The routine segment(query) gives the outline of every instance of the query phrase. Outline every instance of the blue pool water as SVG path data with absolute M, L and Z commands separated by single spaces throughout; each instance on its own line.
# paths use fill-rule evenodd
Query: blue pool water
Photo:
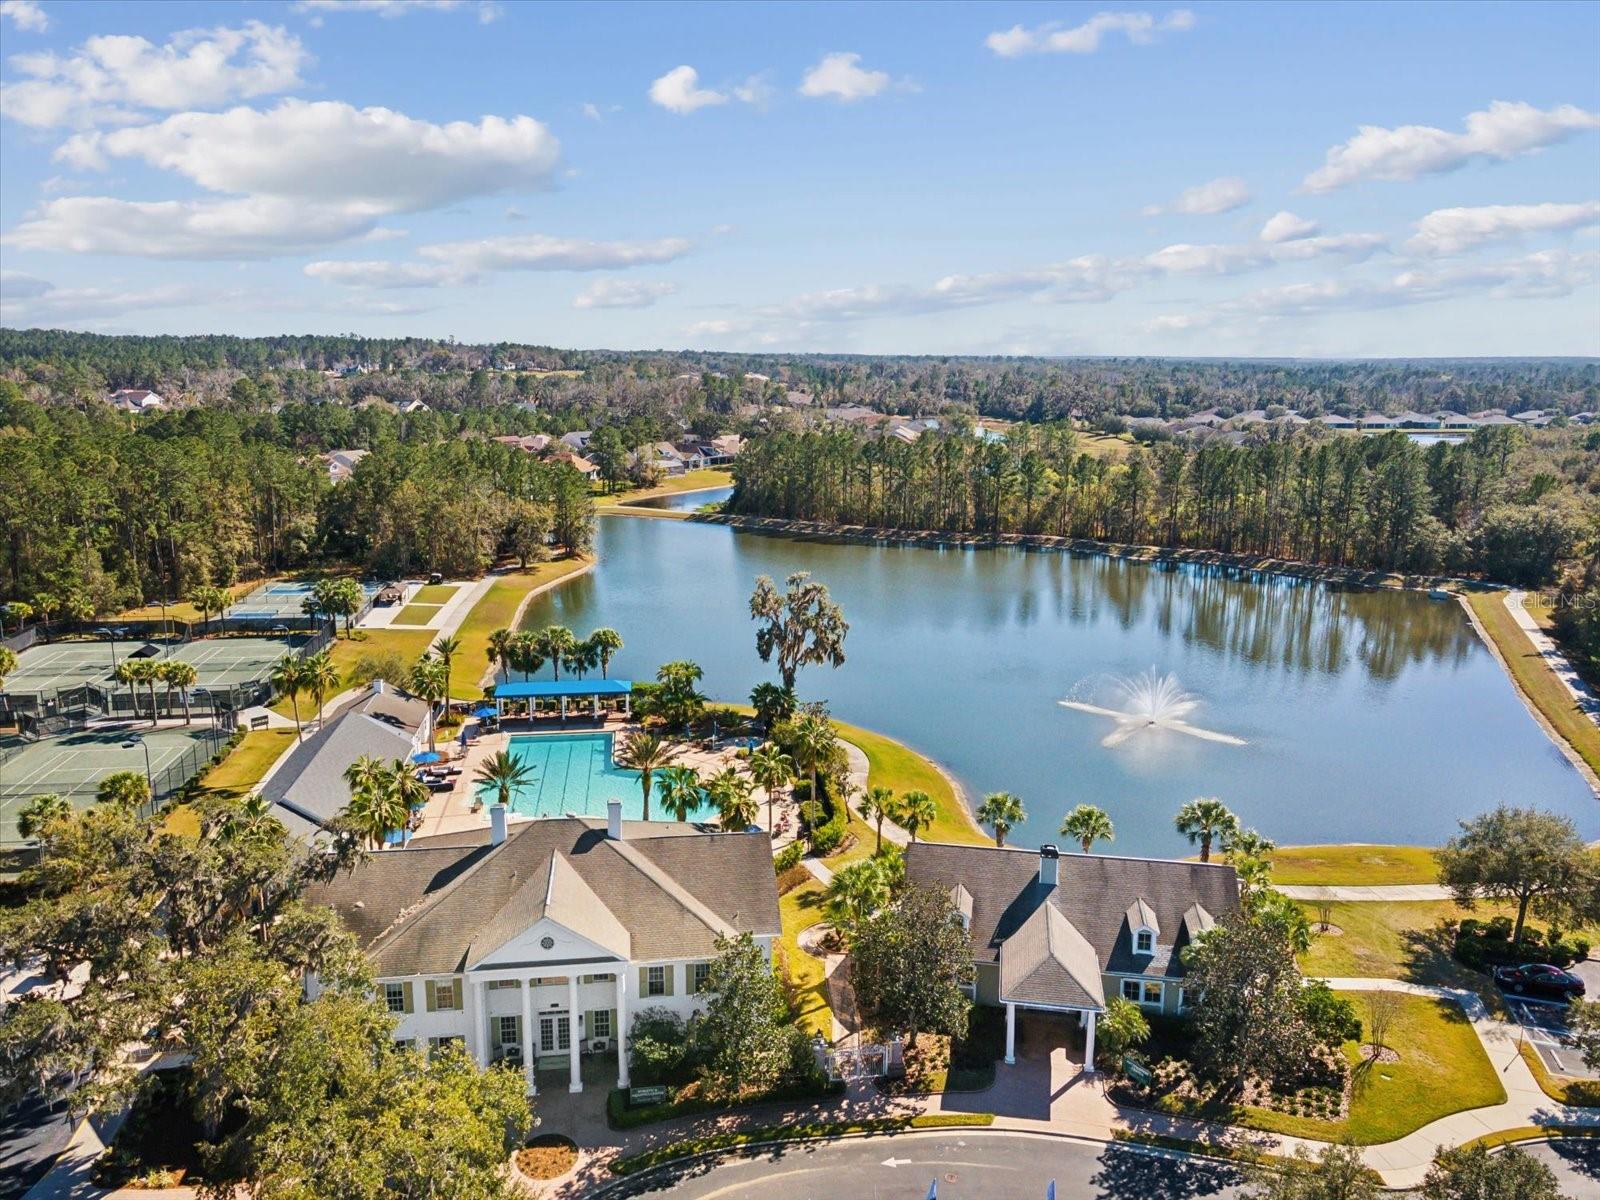
M 556 816 L 568 813 L 605 817 L 609 800 L 622 800 L 624 819 L 634 820 L 642 817 L 642 798 L 638 772 L 614 765 L 612 733 L 573 733 L 512 736 L 508 752 L 533 770 L 533 779 L 513 795 L 512 812 L 528 816 Z M 660 820 L 659 786 L 652 789 L 652 818 Z

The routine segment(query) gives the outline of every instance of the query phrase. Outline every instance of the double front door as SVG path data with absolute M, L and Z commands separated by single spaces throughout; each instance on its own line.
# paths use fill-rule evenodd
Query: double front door
M 538 1053 L 542 1055 L 550 1055 L 568 1052 L 571 1044 L 571 1030 L 569 1013 L 548 1013 L 536 1016 L 536 1026 Z

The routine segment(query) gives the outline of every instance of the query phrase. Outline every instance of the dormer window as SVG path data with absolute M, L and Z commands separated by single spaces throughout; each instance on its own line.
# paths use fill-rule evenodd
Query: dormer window
M 1155 936 L 1153 931 L 1149 929 L 1138 929 L 1135 935 L 1135 951 L 1139 954 L 1153 954 L 1155 946 Z

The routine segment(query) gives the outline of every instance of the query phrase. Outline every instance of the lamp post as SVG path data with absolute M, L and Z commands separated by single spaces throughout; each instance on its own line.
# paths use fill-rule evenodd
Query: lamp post
M 143 751 L 146 768 L 147 782 L 150 792 L 150 799 L 154 801 L 153 775 L 148 748 L 142 737 L 135 735 L 121 743 L 121 748 L 128 749 L 138 747 Z
M 101 627 L 95 631 L 107 637 L 111 644 L 111 651 L 113 663 L 113 672 L 117 669 L 118 663 L 116 649 L 116 635 L 115 630 L 110 627 Z

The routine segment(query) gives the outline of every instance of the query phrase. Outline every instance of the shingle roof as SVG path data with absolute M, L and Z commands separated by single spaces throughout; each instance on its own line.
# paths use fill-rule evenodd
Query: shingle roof
M 1131 929 L 1147 928 L 1151 930 L 1159 937 L 1160 925 L 1154 909 L 1141 895 L 1132 902 L 1124 914 Z
M 1238 908 L 1237 876 L 1230 865 L 1098 855 L 1062 854 L 1058 861 L 1058 884 L 1050 888 L 1038 882 L 1038 852 L 1024 849 L 918 842 L 905 849 L 907 877 L 914 883 L 948 891 L 957 884 L 964 885 L 973 898 L 970 932 L 974 956 L 980 962 L 998 962 L 1001 948 L 1045 904 L 1058 909 L 1091 946 L 1103 972 L 1182 976 L 1181 951 L 1188 941 L 1184 918 L 1192 906 L 1199 905 L 1209 914 L 1223 915 Z M 1158 941 L 1156 955 L 1134 955 L 1127 911 L 1142 899 L 1154 917 L 1157 928 L 1172 931 L 1172 943 Z
M 363 755 L 384 759 L 404 758 L 412 752 L 413 733 L 359 711 L 346 710 L 296 746 L 263 786 L 261 795 L 281 810 L 322 827 L 349 803 L 350 792 L 343 778 L 344 771 Z
M 1001 946 L 999 957 L 999 996 L 1002 1001 L 1075 1007 L 1104 1008 L 1105 1001 L 1096 952 L 1085 937 L 1053 904 L 1040 905 Z
M 311 891 L 310 900 L 330 906 L 351 926 L 382 976 L 457 972 L 475 963 L 546 914 L 577 933 L 635 961 L 712 955 L 717 934 L 736 930 L 774 936 L 781 931 L 769 842 L 764 834 L 706 833 L 691 825 L 625 822 L 625 841 L 610 841 L 601 822 L 583 818 L 551 818 L 516 824 L 500 847 L 441 845 L 454 839 L 418 839 L 407 849 L 379 852 L 357 869 Z

